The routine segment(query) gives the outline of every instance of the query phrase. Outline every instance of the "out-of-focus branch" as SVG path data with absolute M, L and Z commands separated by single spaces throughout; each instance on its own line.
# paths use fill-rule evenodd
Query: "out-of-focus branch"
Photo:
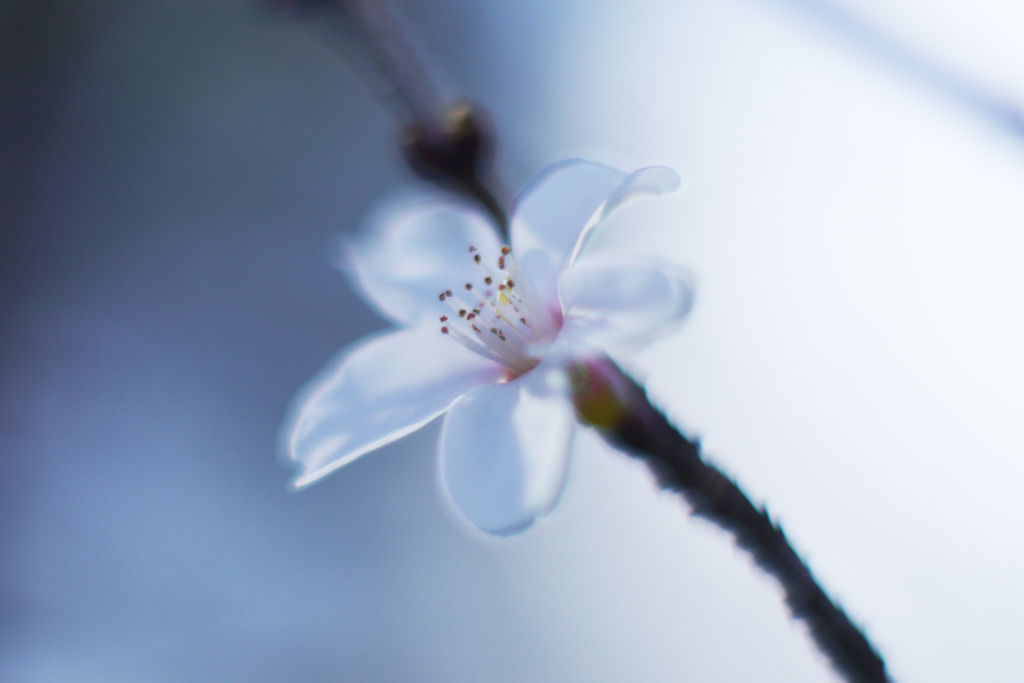
M 573 371 L 575 403 L 581 421 L 594 425 L 607 440 L 631 455 L 644 461 L 655 475 L 661 487 L 681 494 L 691 506 L 694 514 L 704 518 L 731 534 L 739 546 L 751 554 L 757 565 L 778 580 L 794 617 L 805 622 L 816 645 L 828 658 L 835 669 L 851 683 L 891 683 L 881 656 L 840 607 L 830 599 L 764 507 L 756 507 L 734 481 L 703 459 L 699 443 L 684 436 L 649 401 L 643 388 L 619 369 L 609 358 L 578 365 Z
M 504 208 L 505 194 L 493 170 L 495 142 L 489 119 L 479 108 L 466 101 L 448 97 L 436 74 L 408 37 L 407 30 L 385 0 L 261 0 L 262 4 L 281 15 L 313 18 L 328 27 L 337 45 L 392 115 L 402 132 L 400 137 L 403 156 L 410 168 L 424 179 L 478 201 L 492 218 L 507 243 L 508 239 L 508 217 Z
M 792 6 L 810 17 L 888 67 L 929 88 L 985 120 L 1020 139 L 1024 139 L 1024 114 L 1018 101 L 985 85 L 946 65 L 942 61 L 913 48 L 910 44 L 860 16 L 834 0 L 775 0 Z

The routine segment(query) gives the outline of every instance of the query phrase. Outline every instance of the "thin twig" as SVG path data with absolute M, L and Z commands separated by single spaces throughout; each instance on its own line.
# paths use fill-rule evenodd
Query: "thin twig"
M 577 407 L 583 420 L 595 425 L 609 441 L 632 456 L 644 461 L 655 475 L 661 488 L 682 494 L 696 514 L 732 534 L 738 546 L 749 552 L 758 566 L 778 580 L 794 617 L 805 622 L 816 645 L 828 658 L 835 669 L 851 683 L 890 683 L 884 661 L 863 633 L 825 592 L 764 507 L 757 508 L 733 480 L 703 459 L 699 443 L 684 436 L 649 401 L 643 388 L 625 374 L 610 360 L 604 359 L 577 372 Z
M 494 193 L 479 179 L 474 177 L 466 190 L 481 203 L 495 222 L 504 244 L 510 244 L 509 218 Z

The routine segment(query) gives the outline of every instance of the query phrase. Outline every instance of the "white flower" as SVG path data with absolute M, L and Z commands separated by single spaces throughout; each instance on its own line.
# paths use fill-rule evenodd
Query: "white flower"
M 348 250 L 348 272 L 366 300 L 401 328 L 359 342 L 342 351 L 297 398 L 282 433 L 282 449 L 299 467 L 294 487 L 302 487 L 445 414 L 439 449 L 442 480 L 455 506 L 480 529 L 500 535 L 521 531 L 555 504 L 564 485 L 575 419 L 566 372 L 571 363 L 604 357 L 604 351 L 642 346 L 672 330 L 690 309 L 693 289 L 685 271 L 662 261 L 633 255 L 586 254 L 590 238 L 608 214 L 632 196 L 675 191 L 680 181 L 671 169 L 655 167 L 628 174 L 590 162 L 570 161 L 547 168 L 520 196 L 511 215 L 511 248 L 502 246 L 492 225 L 471 207 L 440 198 L 388 207 L 377 219 L 368 237 Z

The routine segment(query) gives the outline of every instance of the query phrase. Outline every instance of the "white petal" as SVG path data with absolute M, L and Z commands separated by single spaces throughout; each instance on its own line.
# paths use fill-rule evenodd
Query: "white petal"
M 457 397 L 479 384 L 497 381 L 505 371 L 501 366 L 475 355 L 433 327 L 399 331 L 358 343 L 342 351 L 296 398 L 289 418 L 282 430 L 282 446 L 286 456 L 302 465 L 293 486 L 305 486 L 362 455 L 414 431 L 445 411 Z
M 477 387 L 454 402 L 445 418 L 440 447 L 441 472 L 445 488 L 457 508 L 476 526 L 490 533 L 504 535 L 516 533 L 528 527 L 556 503 L 565 483 L 570 445 L 575 423 L 574 411 L 567 398 L 564 370 L 546 360 L 535 369 L 506 384 Z
M 549 167 L 524 191 L 512 212 L 511 231 L 515 257 L 526 275 L 539 293 L 552 295 L 560 271 L 582 253 L 597 227 L 610 213 L 628 201 L 643 195 L 655 195 L 675 191 L 681 184 L 676 172 L 666 167 L 643 168 L 628 175 L 613 168 L 585 161 L 573 160 Z
M 615 255 L 583 258 L 563 274 L 559 282 L 559 290 L 563 308 L 564 324 L 559 336 L 598 347 L 614 346 L 638 348 L 674 330 L 691 309 L 694 296 L 693 278 L 684 268 L 657 259 L 639 256 Z
M 637 170 L 628 175 L 604 203 L 599 214 L 593 216 L 581 233 L 568 263 L 570 264 L 583 253 L 602 221 L 619 207 L 641 196 L 655 196 L 676 191 L 682 185 L 678 175 L 673 169 L 666 167 L 648 167 Z
M 606 202 L 602 212 L 602 218 L 606 216 L 620 206 L 627 202 L 644 195 L 659 195 L 673 192 L 679 189 L 682 180 L 672 168 L 656 166 L 643 168 L 633 172 L 627 177 L 611 197 Z
M 581 233 L 589 220 L 608 198 L 613 195 L 627 177 L 622 171 L 598 164 L 579 160 L 571 160 L 548 167 L 522 192 L 511 213 L 511 238 L 514 256 L 539 295 L 550 297 L 549 304 L 556 304 L 554 299 L 557 274 L 573 250 Z
M 482 286 L 483 271 L 474 262 L 468 248 L 474 245 L 486 263 L 495 268 L 501 246 L 494 228 L 481 214 L 467 204 L 434 196 L 394 200 L 379 207 L 367 220 L 367 236 L 347 248 L 347 273 L 366 299 L 388 318 L 409 326 L 450 312 L 448 306 L 437 298 L 445 290 L 461 290 L 468 281 Z

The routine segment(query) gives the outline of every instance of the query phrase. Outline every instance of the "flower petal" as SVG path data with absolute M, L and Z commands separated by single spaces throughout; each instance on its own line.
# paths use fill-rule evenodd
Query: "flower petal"
M 435 196 L 420 196 L 386 202 L 369 217 L 365 238 L 350 245 L 347 251 L 347 271 L 355 287 L 385 316 L 404 325 L 412 326 L 429 318 L 451 312 L 446 304 L 437 299 L 441 291 L 462 289 L 467 282 L 482 284 L 483 271 L 474 261 L 468 247 L 475 246 L 484 261 L 494 269 L 501 246 L 494 228 L 478 211 L 464 203 Z
M 624 255 L 610 256 L 589 256 L 579 261 L 562 275 L 559 285 L 564 321 L 559 338 L 598 347 L 611 346 L 634 348 L 641 347 L 674 330 L 690 311 L 694 297 L 693 276 L 682 267 L 649 257 Z
M 540 296 L 549 296 L 553 305 L 558 272 L 573 250 L 582 231 L 596 211 L 620 186 L 627 177 L 622 171 L 595 163 L 578 160 L 571 160 L 548 167 L 522 192 L 511 212 L 511 239 L 515 258 Z
M 524 191 L 512 212 L 511 232 L 516 259 L 539 293 L 553 295 L 559 272 L 582 253 L 598 225 L 615 209 L 633 199 L 646 194 L 656 195 L 674 191 L 681 185 L 676 172 L 666 167 L 652 167 L 640 169 L 628 175 L 610 167 L 579 160 L 573 160 L 550 166 Z
M 617 208 L 627 202 L 644 195 L 651 195 L 655 196 L 673 192 L 679 189 L 681 182 L 679 175 L 672 168 L 657 166 L 638 169 L 630 174 L 607 200 L 603 209 L 601 219 L 605 217 Z
M 454 402 L 445 418 L 440 445 L 441 473 L 445 488 L 457 508 L 478 527 L 493 534 L 508 535 L 524 530 L 556 503 L 565 483 L 570 445 L 575 423 L 574 411 L 567 398 L 564 369 L 546 359 L 537 368 L 506 384 L 482 386 L 469 392 Z
M 297 397 L 282 432 L 282 451 L 302 467 L 293 484 L 297 488 L 307 485 L 364 454 L 416 430 L 446 410 L 457 397 L 479 384 L 497 381 L 505 371 L 500 365 L 476 355 L 431 327 L 398 331 L 357 344 L 342 351 Z
M 676 191 L 681 186 L 681 179 L 673 169 L 666 167 L 646 167 L 629 174 L 607 199 L 603 205 L 599 214 L 591 218 L 580 234 L 567 265 L 571 265 L 585 250 L 601 222 L 619 207 L 635 199 L 645 195 L 655 196 Z

